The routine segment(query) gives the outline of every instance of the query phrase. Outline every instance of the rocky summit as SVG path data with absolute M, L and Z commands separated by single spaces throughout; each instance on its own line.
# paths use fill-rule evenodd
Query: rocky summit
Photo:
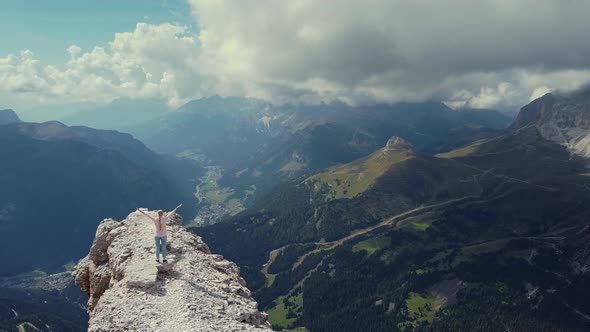
M 78 263 L 73 273 L 76 285 L 89 295 L 88 312 L 90 317 L 88 331 L 268 331 L 267 315 L 258 311 L 256 302 L 252 297 L 236 264 L 210 252 L 208 246 L 197 236 L 187 231 L 181 226 L 182 218 L 177 215 L 173 223 L 168 226 L 168 263 L 159 264 L 155 260 L 154 227 L 152 220 L 135 211 L 121 222 L 110 219 L 103 220 L 98 227 L 95 238 L 88 255 Z M 157 214 L 153 211 L 149 211 L 152 216 Z
M 403 139 L 397 136 L 393 136 L 388 140 L 384 149 L 386 151 L 405 151 L 412 152 L 413 150 L 413 146 Z
M 590 157 L 590 110 L 590 89 L 585 89 L 569 95 L 551 94 L 550 93 L 534 101 L 522 108 L 512 128 L 519 129 L 535 126 L 543 138 L 566 146 L 571 153 L 587 158 Z

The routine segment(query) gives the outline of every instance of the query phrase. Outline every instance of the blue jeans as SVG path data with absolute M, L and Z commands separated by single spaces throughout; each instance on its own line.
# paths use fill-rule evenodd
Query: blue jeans
M 164 260 L 166 259 L 167 255 L 167 237 L 165 236 L 159 237 L 161 236 L 155 236 L 156 252 L 156 259 L 160 260 L 159 259 L 160 253 L 161 251 Z

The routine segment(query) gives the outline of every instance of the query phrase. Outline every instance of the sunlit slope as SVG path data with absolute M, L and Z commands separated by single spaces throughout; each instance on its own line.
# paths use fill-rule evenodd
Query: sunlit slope
M 350 163 L 333 167 L 326 170 L 307 179 L 306 183 L 312 187 L 314 191 L 319 191 L 326 190 L 325 199 L 329 200 L 347 198 L 352 198 L 364 192 L 374 184 L 377 179 L 393 166 L 403 161 L 414 157 L 415 155 L 410 145 L 398 137 L 394 137 L 388 141 L 387 146 L 368 156 Z
M 413 152 L 412 148 L 401 139 L 393 137 L 385 147 L 366 157 L 353 162 L 329 169 L 305 179 L 290 182 L 280 186 L 255 203 L 253 207 L 225 223 L 200 231 L 214 245 L 243 248 L 234 254 L 257 260 L 261 257 L 268 257 L 266 252 L 291 243 L 339 240 L 354 231 L 382 223 L 391 217 L 411 210 L 466 198 L 479 197 L 482 191 L 477 175 L 481 172 L 454 160 L 421 155 Z

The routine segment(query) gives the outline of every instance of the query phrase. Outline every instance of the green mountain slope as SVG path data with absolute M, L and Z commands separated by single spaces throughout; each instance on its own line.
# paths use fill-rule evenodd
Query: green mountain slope
M 409 145 L 399 137 L 394 137 L 389 140 L 386 147 L 366 157 L 350 163 L 333 167 L 325 171 L 310 177 L 306 180 L 306 184 L 314 189 L 314 191 L 326 191 L 326 200 L 331 200 L 345 198 L 352 198 L 362 193 L 370 188 L 380 176 L 381 176 L 394 165 L 414 157 L 414 153 Z
M 324 185 L 314 177 L 282 185 L 266 197 L 257 202 L 254 208 L 240 215 L 230 222 L 213 226 L 200 231 L 212 245 L 233 259 L 244 262 L 243 269 L 258 286 L 265 282 L 260 274 L 260 267 L 266 260 L 271 250 L 294 243 L 312 243 L 337 240 L 348 235 L 353 231 L 370 227 L 389 220 L 394 216 L 415 209 L 429 210 L 435 205 L 457 200 L 470 199 L 479 195 L 481 189 L 473 176 L 476 171 L 452 160 L 416 155 L 406 158 L 414 153 L 407 150 L 389 151 L 385 148 L 366 159 L 336 168 L 355 170 L 361 165 L 371 167 L 363 169 L 368 173 L 381 174 L 371 185 L 363 181 L 363 191 L 351 198 L 336 198 L 328 185 Z M 346 185 L 346 180 L 340 180 L 330 171 L 316 175 L 320 179 L 328 174 L 333 176 L 330 180 Z M 384 158 L 390 162 L 384 169 L 383 164 L 372 161 L 381 159 L 384 152 L 392 156 Z
M 248 160 L 240 164 L 238 168 L 229 170 L 222 181 L 225 186 L 237 186 L 246 187 L 254 183 L 263 193 L 265 188 L 269 189 L 287 177 L 295 177 L 328 167 L 349 162 L 363 157 L 382 147 L 392 135 L 401 137 L 413 145 L 417 152 L 428 154 L 447 151 L 476 139 L 491 136 L 508 125 L 510 118 L 493 111 L 454 111 L 440 103 L 400 103 L 391 105 L 379 105 L 352 107 L 339 104 L 312 106 L 301 106 L 293 108 L 277 108 L 277 123 L 281 123 L 289 130 L 280 132 L 275 130 L 276 136 Z M 285 123 L 278 121 L 286 117 Z
M 545 139 L 533 125 L 525 128 L 513 128 L 498 135 L 434 157 L 399 151 L 383 163 L 376 159 L 380 152 L 346 165 L 338 166 L 280 187 L 245 212 L 227 222 L 198 230 L 213 249 L 238 262 L 263 308 L 272 313 L 271 321 L 277 329 L 303 326 L 313 331 L 389 331 L 393 330 L 440 331 L 582 331 L 589 328 L 590 307 L 585 301 L 589 276 L 590 257 L 588 248 L 590 207 L 585 203 L 590 197 L 590 179 L 585 160 L 572 155 L 565 147 Z M 364 183 L 362 173 L 371 174 Z

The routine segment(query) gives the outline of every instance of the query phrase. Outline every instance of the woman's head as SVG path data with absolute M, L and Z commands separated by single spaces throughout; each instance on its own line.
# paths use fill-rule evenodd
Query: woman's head
M 159 217 L 161 217 L 163 215 L 164 211 L 162 210 L 158 210 L 157 212 Z

